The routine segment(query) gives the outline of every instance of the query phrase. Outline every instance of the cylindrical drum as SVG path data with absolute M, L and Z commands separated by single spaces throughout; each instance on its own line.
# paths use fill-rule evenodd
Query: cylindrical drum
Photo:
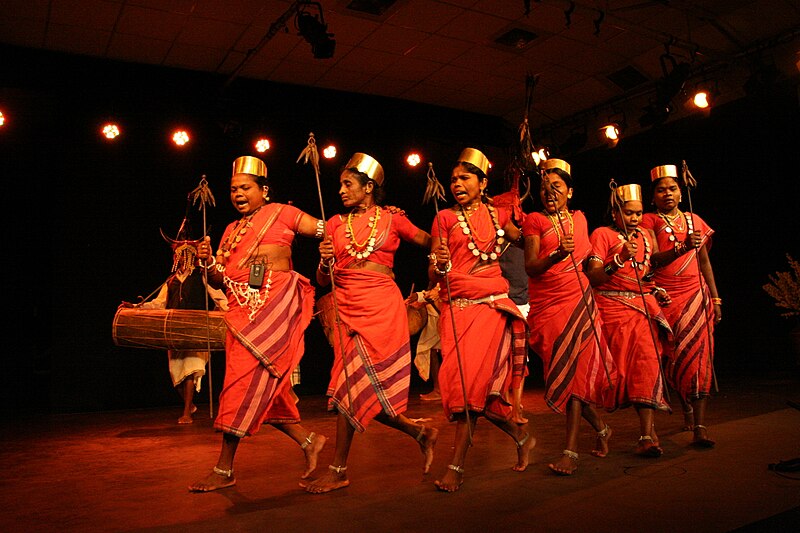
M 176 309 L 150 310 L 134 308 L 119 308 L 114 318 L 112 332 L 116 346 L 184 351 L 221 351 L 225 349 L 226 326 L 223 311 L 188 310 Z

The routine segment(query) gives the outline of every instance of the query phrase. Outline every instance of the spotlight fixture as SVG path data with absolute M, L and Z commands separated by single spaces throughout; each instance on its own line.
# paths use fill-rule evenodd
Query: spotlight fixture
M 101 130 L 103 137 L 109 140 L 115 140 L 121 133 L 119 128 L 117 124 L 113 123 L 107 123 L 103 125 Z
M 602 139 L 608 146 L 613 148 L 618 144 L 621 134 L 621 128 L 619 124 L 615 122 L 604 124 L 599 130 Z
M 263 153 L 271 148 L 270 141 L 266 138 L 259 138 L 255 144 L 255 148 L 258 152 Z
M 532 150 L 531 156 L 535 166 L 538 166 L 542 161 L 546 160 L 549 156 L 549 151 L 546 147 L 542 147 L 536 151 L 535 146 L 533 152 Z
M 406 159 L 407 164 L 412 167 L 415 167 L 419 165 L 421 161 L 421 156 L 417 153 L 410 153 Z
M 336 147 L 333 145 L 329 145 L 323 149 L 323 156 L 327 159 L 332 159 L 336 157 L 337 151 Z
M 336 45 L 336 41 L 332 38 L 335 34 L 327 32 L 327 25 L 325 22 L 321 4 L 318 2 L 302 2 L 295 18 L 295 26 L 301 36 L 311 45 L 313 57 L 317 59 L 328 59 L 333 57 Z M 311 7 L 316 7 L 318 14 L 312 14 L 307 10 Z
M 678 63 L 670 53 L 667 44 L 665 54 L 659 57 L 663 76 L 657 83 L 655 97 L 648 106 L 644 108 L 644 114 L 639 120 L 640 126 L 645 127 L 659 125 L 665 122 L 674 109 L 672 101 L 684 88 L 685 83 L 691 74 L 691 66 L 686 62 Z
M 173 133 L 172 137 L 172 141 L 178 146 L 184 146 L 189 142 L 190 138 L 188 134 L 185 130 L 178 130 Z
M 4 126 L 5 124 L 5 115 L 0 110 L 0 127 Z

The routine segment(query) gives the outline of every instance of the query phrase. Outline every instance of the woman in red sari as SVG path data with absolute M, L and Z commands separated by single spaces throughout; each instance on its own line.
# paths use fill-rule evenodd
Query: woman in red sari
M 656 267 L 654 281 L 669 292 L 672 304 L 663 310 L 674 332 L 674 344 L 668 355 L 667 379 L 672 387 L 677 390 L 683 407 L 687 428 L 693 432 L 693 445 L 701 447 L 713 447 L 715 443 L 709 438 L 705 422 L 706 407 L 713 380 L 713 333 L 715 324 L 722 318 L 721 305 L 708 252 L 714 231 L 696 214 L 683 212 L 678 208 L 681 196 L 676 165 L 663 165 L 651 170 L 653 196 L 656 212 L 644 214 L 641 226 L 654 231 L 660 252 L 652 257 Z
M 440 491 L 455 492 L 463 482 L 464 464 L 472 436 L 469 431 L 481 415 L 512 437 L 517 447 L 517 461 L 512 469 L 523 472 L 528 466 L 530 452 L 537 442 L 528 432 L 528 424 L 514 424 L 507 394 L 524 378 L 527 334 L 523 316 L 508 294 L 509 284 L 502 274 L 498 260 L 505 241 L 516 242 L 521 239 L 521 231 L 512 224 L 507 210 L 494 208 L 485 197 L 489 163 L 484 154 L 473 148 L 463 150 L 451 175 L 450 188 L 457 204 L 450 208 L 439 211 L 433 223 L 431 264 L 429 274 L 433 283 L 439 283 L 441 303 L 440 332 L 443 359 L 439 372 L 440 390 L 446 417 L 457 424 L 453 458 L 442 478 L 434 483 Z
M 308 431 L 300 425 L 300 416 L 291 386 L 291 376 L 304 353 L 304 332 L 313 315 L 314 289 L 306 278 L 292 270 L 291 245 L 296 234 L 321 238 L 323 226 L 322 222 L 290 205 L 269 202 L 266 165 L 256 157 L 244 156 L 234 160 L 230 189 L 230 201 L 243 218 L 228 225 L 223 234 L 219 250 L 207 266 L 209 284 L 219 288 L 225 287 L 228 299 L 225 378 L 214 428 L 223 432 L 221 452 L 212 473 L 189 487 L 192 492 L 208 492 L 235 485 L 233 460 L 241 438 L 255 434 L 263 423 L 271 424 L 297 442 L 305 454 L 306 468 L 301 478 L 306 478 L 315 468 L 318 455 L 325 443 L 325 437 Z M 209 238 L 198 247 L 198 257 L 204 261 L 211 258 Z
M 382 207 L 384 174 L 380 164 L 368 154 L 355 153 L 340 176 L 340 196 L 349 214 L 332 216 L 327 223 L 327 239 L 320 244 L 321 259 L 316 280 L 324 286 L 334 282 L 334 295 L 339 322 L 333 327 L 334 360 L 328 392 L 330 410 L 338 410 L 335 461 L 321 477 L 304 486 L 309 493 L 323 493 L 348 486 L 347 460 L 355 432 L 363 432 L 373 418 L 416 439 L 424 455 L 423 473 L 428 473 L 439 431 L 413 422 L 403 414 L 407 407 L 410 380 L 411 350 L 405 301 L 394 280 L 393 261 L 401 240 L 425 247 L 430 246 L 430 235 L 416 227 L 402 213 L 393 213 Z
M 528 317 L 530 347 L 543 361 L 546 385 L 545 402 L 557 413 L 566 413 L 566 446 L 559 461 L 548 466 L 560 475 L 572 475 L 578 467 L 578 436 L 581 417 L 585 418 L 597 433 L 596 443 L 591 455 L 606 457 L 611 430 L 594 407 L 598 405 L 610 410 L 614 408 L 613 381 L 616 377 L 613 360 L 602 333 L 600 319 L 589 282 L 584 273 L 584 266 L 591 252 L 586 218 L 581 211 L 569 211 L 568 202 L 573 193 L 570 165 L 561 159 L 547 159 L 539 166 L 544 172 L 539 192 L 544 211 L 529 214 L 522 225 L 525 238 L 525 264 L 529 279 L 529 297 L 531 306 Z
M 620 407 L 634 406 L 639 417 L 640 433 L 636 453 L 646 457 L 659 457 L 663 454 L 654 426 L 654 410 L 670 411 L 664 398 L 665 386 L 660 367 L 663 343 L 671 340 L 670 328 L 659 306 L 668 304 L 666 293 L 657 289 L 651 281 L 646 281 L 649 273 L 652 254 L 657 251 L 651 232 L 638 227 L 642 216 L 641 188 L 638 184 L 618 186 L 611 201 L 611 212 L 614 222 L 613 226 L 597 228 L 591 235 L 592 252 L 587 273 L 596 295 L 604 333 L 618 370 L 617 402 Z

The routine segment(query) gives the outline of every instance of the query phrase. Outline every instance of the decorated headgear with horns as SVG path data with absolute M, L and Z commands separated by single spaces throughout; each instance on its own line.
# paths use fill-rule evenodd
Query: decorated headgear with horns
M 233 161 L 233 167 L 232 176 L 240 173 L 244 173 L 259 177 L 266 178 L 267 176 L 267 168 L 265 163 L 261 160 L 255 157 L 249 156 L 242 156 Z
M 678 174 L 676 165 L 662 165 L 651 169 L 650 173 L 651 181 L 656 181 L 662 178 L 671 178 L 676 179 L 678 178 Z
M 173 263 L 171 272 L 181 271 L 191 274 L 195 267 L 198 247 L 202 240 L 192 240 L 188 239 L 188 229 L 187 220 L 185 217 L 180 228 L 176 239 L 169 238 L 161 229 L 161 234 L 164 239 L 171 247 L 173 251 Z
M 384 174 L 383 169 L 379 162 L 368 154 L 358 152 L 353 154 L 353 155 L 345 166 L 345 169 L 351 170 L 354 169 L 359 172 L 364 174 L 370 179 L 374 181 L 377 185 L 382 186 L 384 181 Z

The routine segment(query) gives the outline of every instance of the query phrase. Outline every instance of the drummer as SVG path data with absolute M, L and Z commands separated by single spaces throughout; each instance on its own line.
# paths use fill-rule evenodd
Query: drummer
M 230 189 L 230 201 L 242 217 L 227 227 L 215 256 L 211 256 L 208 236 L 198 249 L 198 257 L 205 262 L 211 285 L 225 287 L 228 299 L 226 350 L 226 372 L 215 429 L 223 432 L 220 455 L 210 474 L 188 487 L 192 492 L 210 492 L 236 484 L 233 465 L 234 457 L 240 440 L 257 432 L 262 424 L 271 424 L 299 444 L 305 456 L 305 468 L 300 478 L 307 478 L 316 467 L 318 455 L 326 441 L 325 437 L 306 430 L 300 423 L 300 415 L 291 388 L 291 376 L 304 353 L 304 331 L 312 319 L 314 290 L 309 280 L 292 270 L 291 245 L 296 234 L 320 239 L 324 223 L 290 205 L 269 202 L 266 165 L 258 158 L 243 155 L 234 161 Z
M 197 248 L 197 241 L 188 240 L 187 221 L 185 218 L 176 240 L 168 240 L 173 250 L 173 263 L 171 276 L 164 282 L 155 298 L 137 305 L 123 302 L 122 307 L 135 307 L 143 309 L 206 309 L 206 291 L 203 290 L 204 282 L 201 269 L 195 268 Z M 209 360 L 209 352 L 193 350 L 167 350 L 168 366 L 173 385 L 183 399 L 183 412 L 177 424 L 193 424 L 192 415 L 197 409 L 193 401 L 195 392 L 200 392 L 202 378 Z M 228 307 L 224 292 L 206 285 L 207 294 L 214 300 L 211 306 L 227 312 Z

